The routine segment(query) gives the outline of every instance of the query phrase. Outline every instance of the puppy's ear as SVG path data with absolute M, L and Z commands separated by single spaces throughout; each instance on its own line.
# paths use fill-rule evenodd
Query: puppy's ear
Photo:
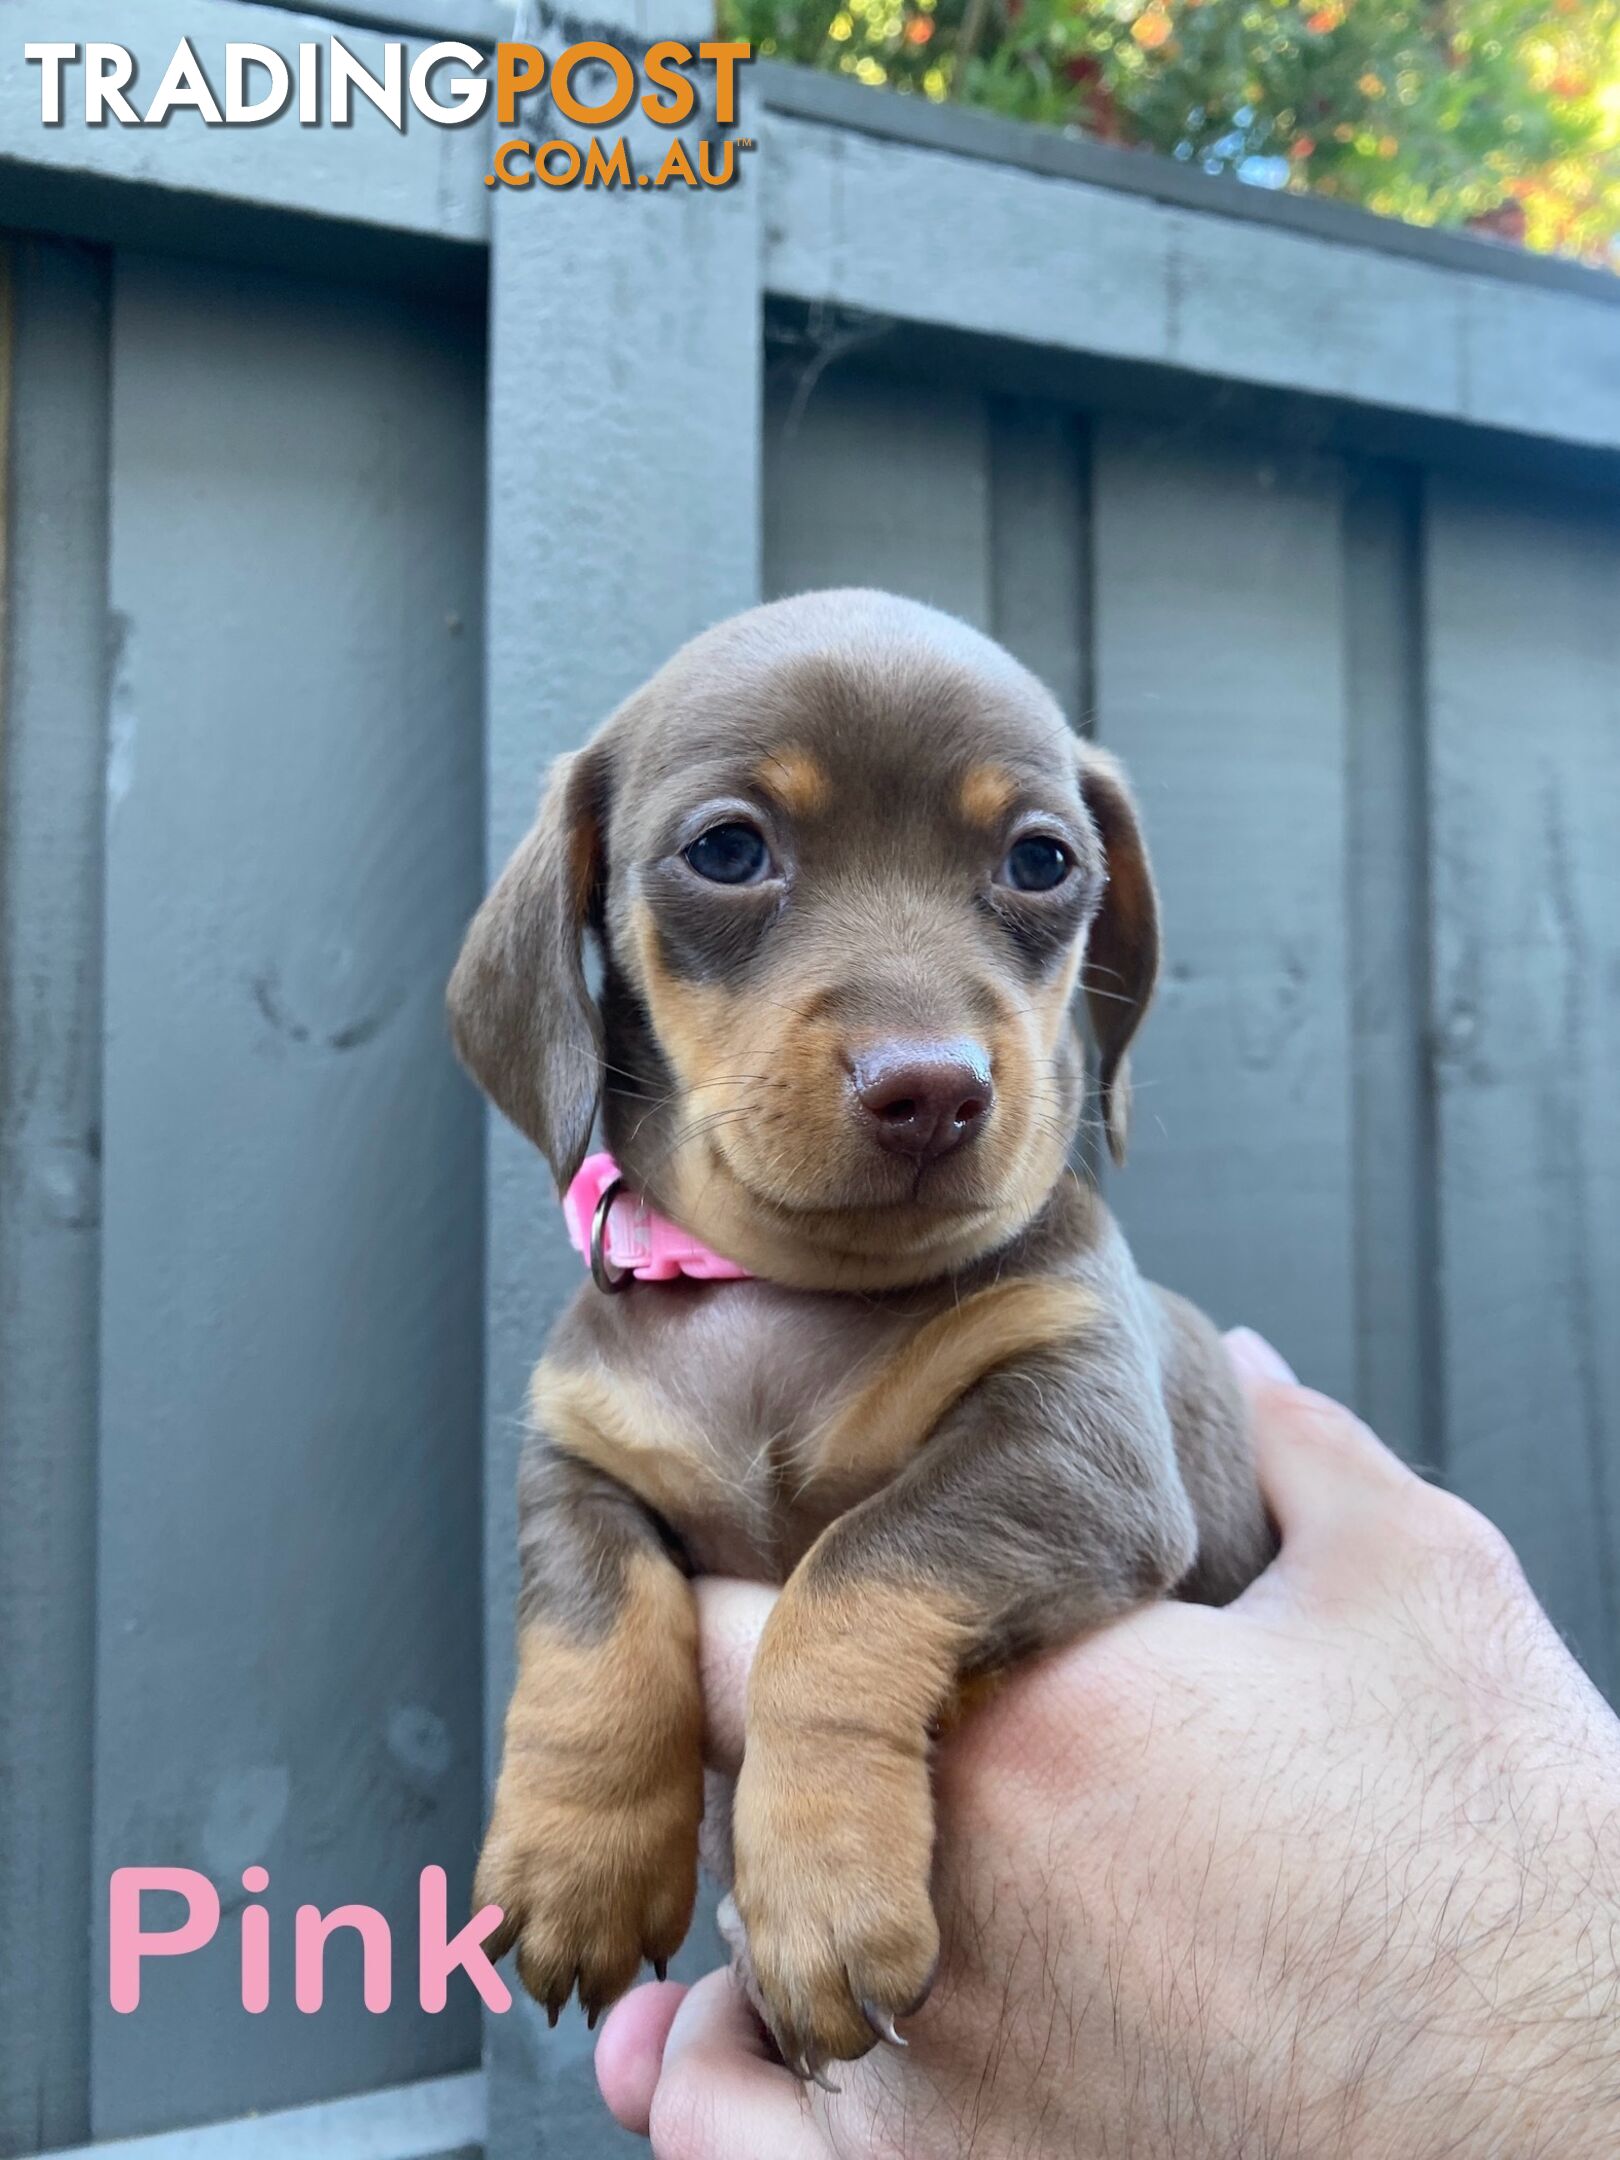
M 1088 937 L 1083 972 L 1091 1030 L 1097 1053 L 1100 1102 L 1110 1153 L 1117 1165 L 1125 1162 L 1131 1096 L 1127 1052 L 1152 997 L 1160 964 L 1157 896 L 1136 810 L 1120 766 L 1107 754 L 1086 744 L 1079 755 L 1082 796 L 1103 844 L 1108 879 Z
M 545 1155 L 561 1192 L 571 1180 L 586 1152 L 601 1090 L 603 1035 L 600 1014 L 586 987 L 582 942 L 588 925 L 600 928 L 605 864 L 604 840 L 609 763 L 603 746 L 594 745 L 556 761 L 535 822 L 475 916 L 452 974 L 447 999 L 452 1036 L 460 1058 L 501 1111 Z

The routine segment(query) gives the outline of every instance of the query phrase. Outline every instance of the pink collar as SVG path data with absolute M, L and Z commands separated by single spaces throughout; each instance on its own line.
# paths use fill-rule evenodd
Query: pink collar
M 588 1262 L 594 1279 L 603 1290 L 619 1289 L 631 1277 L 641 1281 L 670 1281 L 682 1276 L 703 1280 L 749 1279 L 750 1271 L 718 1255 L 654 1210 L 638 1195 L 626 1189 L 616 1161 L 604 1151 L 588 1157 L 571 1182 L 562 1203 L 571 1243 Z

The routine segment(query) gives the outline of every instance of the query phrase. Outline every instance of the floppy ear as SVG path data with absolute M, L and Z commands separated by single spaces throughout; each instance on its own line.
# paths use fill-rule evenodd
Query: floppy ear
M 506 1117 L 539 1147 L 562 1191 L 575 1174 L 586 1151 L 601 1089 L 603 1038 L 600 1014 L 586 987 L 582 943 L 587 924 L 600 924 L 608 761 L 598 745 L 557 760 L 535 822 L 473 919 L 451 978 L 447 999 L 452 1036 L 460 1059 Z
M 1088 745 L 1081 750 L 1080 779 L 1083 798 L 1103 844 L 1108 879 L 1088 937 L 1083 972 L 1091 1030 L 1099 1061 L 1099 1095 L 1110 1154 L 1117 1165 L 1126 1161 L 1131 1087 L 1126 1053 L 1151 1000 L 1160 963 L 1157 897 L 1135 807 L 1120 767 L 1110 756 Z

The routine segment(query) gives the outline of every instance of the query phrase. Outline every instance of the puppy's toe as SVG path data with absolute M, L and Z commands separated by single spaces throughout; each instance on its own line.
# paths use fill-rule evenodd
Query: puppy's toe
M 916 2011 L 927 1997 L 938 1961 L 938 1931 L 926 1895 L 905 1909 L 871 1910 L 857 1896 L 840 1905 L 825 1904 L 812 1911 L 804 1902 L 775 1915 L 762 1912 L 750 1933 L 750 1952 L 738 1969 L 782 2056 L 798 2075 L 818 2081 L 827 2064 L 859 2060 L 882 2039 L 904 2044 L 895 2020 Z
M 549 1793 L 523 1789 L 522 1779 L 504 1779 L 476 1880 L 476 1903 L 500 1905 L 504 1918 L 494 1940 L 497 1948 L 515 1947 L 518 1977 L 552 2022 L 575 1991 L 591 2023 L 632 1984 L 644 1959 L 659 1968 L 676 1952 L 687 1932 L 696 1893 L 698 1813 L 702 1788 L 695 1777 L 672 1776 L 666 1784 L 638 1795 L 633 1805 L 604 1805 L 589 1814 L 557 1806 Z
M 769 1855 L 740 1860 L 734 1916 L 722 1916 L 721 1927 L 732 1943 L 737 1972 L 790 2069 L 814 2079 L 827 2063 L 858 2060 L 883 2039 L 904 2045 L 895 2022 L 920 2008 L 932 1984 L 939 1957 L 939 1934 L 928 1890 L 926 1838 L 916 1841 L 912 1867 L 896 1867 L 892 1848 L 867 1865 L 849 1853 L 838 1867 L 825 1866 L 825 1857 L 788 1838 Z
M 802 2075 L 812 2075 L 826 2062 L 858 2060 L 926 2000 L 939 1958 L 939 1935 L 930 1895 L 933 1813 L 926 1745 L 845 1743 L 836 1777 L 829 1777 L 826 1755 L 803 1732 L 786 1727 L 752 1731 L 737 1790 L 735 1903 L 746 1934 L 755 1997 L 785 2061 Z

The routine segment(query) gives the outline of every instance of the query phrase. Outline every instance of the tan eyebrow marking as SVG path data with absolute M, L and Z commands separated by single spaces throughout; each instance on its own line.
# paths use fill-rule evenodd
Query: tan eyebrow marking
M 975 766 L 965 776 L 959 789 L 959 803 L 963 816 L 971 822 L 984 826 L 994 826 L 1004 817 L 1016 798 L 1018 786 L 1014 776 L 1001 767 L 988 763 Z
M 766 756 L 756 769 L 754 777 L 758 785 L 791 815 L 811 815 L 825 808 L 831 792 L 829 777 L 825 769 L 810 753 L 796 746 L 788 746 L 777 752 Z

